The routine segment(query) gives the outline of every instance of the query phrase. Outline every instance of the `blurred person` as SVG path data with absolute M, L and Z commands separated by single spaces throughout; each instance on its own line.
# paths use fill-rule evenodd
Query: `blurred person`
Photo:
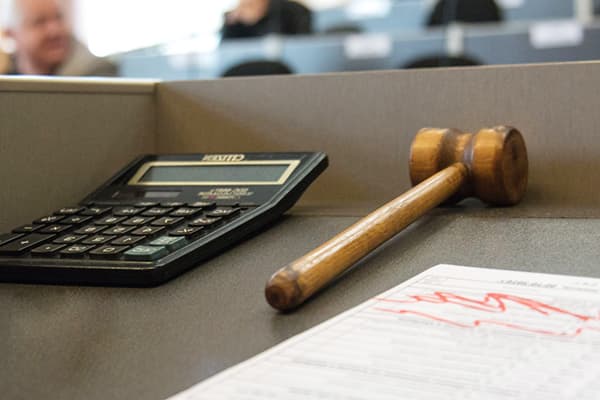
M 273 33 L 286 35 L 303 34 L 307 34 L 311 33 L 311 24 L 312 16 L 310 10 L 304 6 L 296 2 L 287 0 L 239 0 L 237 7 L 225 14 L 225 22 L 222 31 L 222 35 L 223 39 L 257 37 Z
M 497 4 L 495 0 L 438 0 L 435 5 L 431 14 L 427 22 L 427 26 L 435 26 L 446 25 L 453 22 L 477 23 L 490 22 L 499 22 L 503 20 L 502 10 Z
M 8 72 L 10 67 L 10 61 L 8 55 L 6 54 L 1 50 L 0 51 L 0 74 L 4 74 Z
M 116 67 L 109 61 L 93 56 L 86 47 L 74 38 L 71 27 L 66 14 L 66 7 L 61 0 L 3 0 L 4 6 L 0 11 L 0 24 L 3 28 L 3 35 L 14 42 L 15 51 L 11 58 L 12 64 L 9 74 L 22 74 L 76 76 L 116 76 Z

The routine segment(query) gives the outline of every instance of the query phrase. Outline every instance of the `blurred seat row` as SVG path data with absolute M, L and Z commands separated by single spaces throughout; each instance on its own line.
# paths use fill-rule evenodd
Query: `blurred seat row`
M 223 40 L 216 51 L 206 52 L 192 51 L 173 53 L 158 47 L 123 54 L 120 59 L 122 75 L 134 77 L 152 77 L 164 79 L 207 79 L 229 76 L 293 73 L 311 73 L 448 66 L 550 62 L 580 60 L 592 60 L 600 58 L 600 22 L 594 18 L 591 1 L 587 0 L 588 14 L 582 17 L 580 0 L 519 0 L 510 8 L 497 6 L 494 1 L 478 0 L 443 0 L 428 6 L 425 1 L 403 0 L 381 3 L 379 7 L 373 6 L 378 0 L 360 11 L 350 6 L 315 13 L 315 27 L 331 33 L 322 35 L 264 36 L 259 38 Z M 398 28 L 407 16 L 411 16 L 407 23 Z M 392 21 L 396 21 L 396 29 L 392 29 Z
M 600 59 L 600 19 L 596 19 L 594 10 L 600 10 L 600 0 L 350 0 L 340 7 L 312 11 L 300 2 L 289 0 L 238 0 L 237 6 L 225 13 L 221 30 L 212 43 L 205 37 L 188 37 L 110 56 L 112 63 L 106 63 L 86 52 L 77 64 L 86 75 L 113 75 L 117 65 L 121 76 L 134 78 L 179 79 L 209 79 L 221 77 L 273 74 L 335 72 L 386 69 L 585 60 Z M 0 72 L 58 74 L 65 71 L 65 55 L 74 54 L 73 48 L 83 48 L 69 44 L 70 31 L 59 13 L 54 18 L 62 24 L 62 54 L 53 48 L 47 50 L 52 65 L 27 71 L 24 57 L 0 60 Z M 6 15 L 4 11 L 2 23 L 7 27 Z M 55 29 L 46 36 L 56 35 Z M 15 68 L 19 60 L 22 68 Z M 45 0 L 39 4 L 58 0 Z

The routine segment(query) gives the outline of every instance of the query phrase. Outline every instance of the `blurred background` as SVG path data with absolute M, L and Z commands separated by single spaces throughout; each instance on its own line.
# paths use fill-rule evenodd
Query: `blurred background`
M 75 37 L 96 57 L 108 58 L 116 67 L 116 75 L 133 78 L 182 79 L 211 79 L 226 76 L 254 75 L 270 73 L 313 73 L 427 67 L 527 63 L 600 59 L 600 20 L 595 17 L 600 8 L 600 0 L 297 0 L 295 4 L 282 0 L 63 0 L 64 6 Z M 18 43 L 5 32 L 1 41 L 0 70 L 8 71 L 18 49 Z

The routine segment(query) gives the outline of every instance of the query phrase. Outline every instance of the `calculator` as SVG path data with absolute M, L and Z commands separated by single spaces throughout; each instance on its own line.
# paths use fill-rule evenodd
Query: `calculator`
M 0 281 L 12 282 L 122 286 L 155 286 L 168 280 L 212 257 L 262 229 L 292 207 L 306 189 L 328 165 L 327 155 L 319 152 L 294 152 L 290 153 L 147 155 L 135 160 L 76 205 L 70 205 L 43 216 L 0 236 Z

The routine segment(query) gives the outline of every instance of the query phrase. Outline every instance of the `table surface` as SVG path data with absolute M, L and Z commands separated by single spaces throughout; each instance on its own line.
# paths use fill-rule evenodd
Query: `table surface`
M 6 399 L 163 399 L 317 324 L 435 265 L 442 263 L 600 277 L 597 261 L 600 257 L 600 219 L 532 218 L 503 217 L 498 211 L 488 213 L 465 214 L 443 211 L 422 219 L 385 244 L 325 291 L 292 314 L 280 314 L 271 309 L 264 300 L 263 291 L 266 280 L 278 268 L 315 247 L 355 221 L 358 217 L 308 216 L 291 214 L 266 231 L 170 282 L 157 288 L 146 289 L 0 284 L 0 372 L 0 391 Z

